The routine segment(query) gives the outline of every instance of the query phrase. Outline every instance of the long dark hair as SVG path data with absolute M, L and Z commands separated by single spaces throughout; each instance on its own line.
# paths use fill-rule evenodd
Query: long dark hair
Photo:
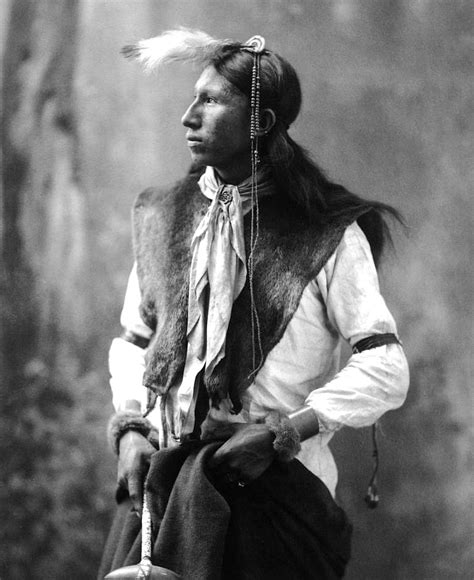
M 354 213 L 354 209 L 366 210 L 357 221 L 368 238 L 376 266 L 387 242 L 391 243 L 390 229 L 385 218 L 391 217 L 403 224 L 403 219 L 398 211 L 390 205 L 375 201 L 366 200 L 354 194 L 341 185 L 331 182 L 306 151 L 288 135 L 288 129 L 297 117 L 300 111 L 302 100 L 301 86 L 297 73 L 291 64 L 274 52 L 266 51 L 261 55 L 260 68 L 260 109 L 271 108 L 276 116 L 275 125 L 260 143 L 260 153 L 263 162 L 271 168 L 278 193 L 290 199 L 308 220 L 323 220 Z M 222 76 L 243 93 L 250 98 L 253 58 L 251 53 L 242 49 L 242 45 L 235 43 L 219 47 L 209 62 Z

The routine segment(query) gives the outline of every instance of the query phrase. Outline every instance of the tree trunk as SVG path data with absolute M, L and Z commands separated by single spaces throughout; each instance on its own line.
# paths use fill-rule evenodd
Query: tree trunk
M 87 307 L 87 293 L 80 291 L 87 253 L 84 226 L 85 203 L 78 180 L 78 150 L 74 101 L 73 75 L 75 62 L 78 14 L 78 0 L 15 0 L 12 4 L 4 58 L 4 70 L 2 130 L 3 172 L 2 205 L 0 229 L 2 240 L 1 248 L 0 371 L 1 378 L 0 437 L 1 456 L 3 461 L 1 495 L 2 546 L 0 576 L 9 578 L 46 577 L 52 568 L 46 561 L 53 553 L 52 547 L 60 533 L 52 516 L 55 510 L 57 470 L 51 462 L 60 452 L 66 413 L 73 401 L 67 382 L 82 371 L 83 362 L 77 354 Z

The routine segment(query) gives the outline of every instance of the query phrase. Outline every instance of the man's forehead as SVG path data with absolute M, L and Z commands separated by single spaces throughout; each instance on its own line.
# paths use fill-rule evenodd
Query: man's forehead
M 237 87 L 228 81 L 225 77 L 218 73 L 216 69 L 211 65 L 204 69 L 195 84 L 195 90 L 197 93 L 211 90 L 215 92 L 217 91 L 227 96 L 236 96 L 242 94 Z

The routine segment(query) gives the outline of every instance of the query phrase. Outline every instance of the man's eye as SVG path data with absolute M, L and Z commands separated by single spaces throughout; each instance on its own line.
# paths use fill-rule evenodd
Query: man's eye
M 207 97 L 205 100 L 206 103 L 215 103 L 217 102 L 215 98 L 211 97 Z

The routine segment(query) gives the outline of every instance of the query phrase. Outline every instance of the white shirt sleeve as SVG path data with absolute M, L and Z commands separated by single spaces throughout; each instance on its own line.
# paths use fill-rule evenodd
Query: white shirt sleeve
M 134 400 L 139 401 L 143 409 L 146 405 L 147 392 L 143 384 L 143 375 L 145 368 L 145 357 L 146 349 L 141 348 L 121 338 L 115 338 L 112 342 L 109 352 L 110 383 L 113 399 L 113 405 L 118 412 L 127 400 Z M 128 283 L 121 315 L 121 324 L 124 329 L 144 338 L 151 339 L 153 332 L 143 321 L 140 315 L 139 308 L 141 299 L 136 268 L 136 264 L 134 264 Z
M 306 401 L 317 413 L 323 430 L 334 430 L 342 426 L 363 427 L 374 423 L 387 411 L 399 407 L 405 400 L 409 382 L 408 365 L 402 347 L 397 344 L 389 344 L 352 355 L 343 369 L 324 386 L 311 392 Z M 348 228 L 336 251 L 317 277 L 317 283 L 326 305 L 329 321 L 352 346 L 360 340 L 374 334 L 391 333 L 397 334 L 396 325 L 380 293 L 377 274 L 367 239 L 356 223 Z

